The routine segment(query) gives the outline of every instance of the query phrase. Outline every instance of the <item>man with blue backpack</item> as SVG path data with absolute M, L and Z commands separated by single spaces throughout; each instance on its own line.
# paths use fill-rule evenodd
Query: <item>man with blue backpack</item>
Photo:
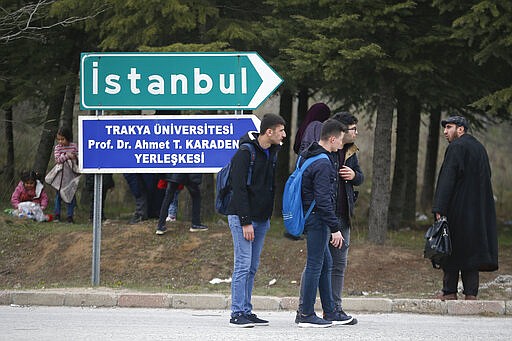
M 234 268 L 231 287 L 231 313 L 230 326 L 239 327 L 250 327 L 268 325 L 268 321 L 258 318 L 252 311 L 251 298 L 255 275 L 257 271 L 266 233 L 270 227 L 270 218 L 272 214 L 274 203 L 275 188 L 274 184 L 276 159 L 282 141 L 286 136 L 284 118 L 274 114 L 266 114 L 262 119 L 259 132 L 249 132 L 240 139 L 240 147 L 231 160 L 229 178 L 232 193 L 226 211 L 229 226 L 232 234 L 234 250 Z M 250 183 L 247 182 L 250 173 Z
M 324 153 L 329 158 L 319 158 L 303 170 L 301 192 L 304 213 L 308 211 L 314 201 L 314 205 L 305 221 L 304 230 L 306 235 L 307 259 L 301 284 L 300 292 L 303 296 L 303 300 L 298 317 L 298 327 L 320 328 L 349 323 L 336 309 L 332 294 L 331 277 L 332 260 L 329 248 L 329 244 L 336 248 L 341 248 L 343 244 L 339 221 L 336 215 L 338 180 L 338 169 L 336 152 L 343 147 L 343 137 L 348 128 L 338 120 L 328 119 L 323 125 L 319 142 L 312 143 L 300 156 L 298 162 L 298 167 L 302 166 L 308 159 Z M 322 307 L 324 313 L 323 318 L 318 317 L 314 310 L 317 291 L 319 291 Z

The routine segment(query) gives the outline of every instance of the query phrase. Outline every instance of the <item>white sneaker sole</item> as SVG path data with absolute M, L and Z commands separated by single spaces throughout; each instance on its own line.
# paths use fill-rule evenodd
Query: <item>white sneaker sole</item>
M 239 328 L 251 328 L 255 327 L 255 325 L 251 323 L 252 324 L 242 324 L 242 325 L 230 323 L 229 324 L 230 327 Z
M 350 319 L 343 321 L 331 321 L 333 325 L 348 325 L 352 324 L 353 318 L 352 316 Z
M 299 328 L 327 328 L 332 326 L 334 324 L 321 324 L 305 323 L 299 322 L 298 325 Z

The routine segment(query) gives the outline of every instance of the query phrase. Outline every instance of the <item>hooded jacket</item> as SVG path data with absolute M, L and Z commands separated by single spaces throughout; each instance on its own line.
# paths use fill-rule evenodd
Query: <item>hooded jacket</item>
M 338 177 L 337 170 L 339 168 L 337 164 L 337 158 L 335 154 L 330 153 L 316 142 L 313 142 L 301 155 L 300 166 L 304 163 L 306 159 L 319 154 L 324 153 L 328 155 L 329 159 L 320 159 L 312 163 L 304 172 L 302 178 L 302 196 L 303 208 L 305 212 L 309 209 L 312 201 L 316 199 L 316 204 L 313 211 L 320 216 L 322 220 L 329 228 L 332 233 L 340 231 L 339 222 L 336 215 Z
M 274 180 L 275 176 L 274 160 L 280 148 L 280 145 L 271 145 L 268 150 L 268 157 L 265 150 L 259 145 L 257 132 L 249 132 L 239 140 L 239 144 L 250 143 L 255 146 L 255 158 L 254 167 L 252 175 L 251 185 L 247 187 L 247 178 L 251 155 L 250 151 L 244 149 L 240 149 L 236 152 L 231 161 L 231 182 L 233 195 L 227 211 L 228 215 L 238 215 L 242 226 L 251 224 L 253 220 L 258 222 L 265 221 L 271 217 L 273 211 L 275 190 Z
M 36 180 L 36 188 L 30 191 L 25 188 L 23 181 L 20 181 L 14 191 L 11 197 L 11 203 L 15 209 L 18 209 L 18 205 L 22 202 L 30 201 L 39 204 L 44 211 L 48 205 L 48 197 L 45 191 L 42 183 L 38 180 Z

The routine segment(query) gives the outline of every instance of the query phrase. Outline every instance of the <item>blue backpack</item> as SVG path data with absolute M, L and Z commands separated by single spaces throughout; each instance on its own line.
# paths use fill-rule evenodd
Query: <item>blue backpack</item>
M 215 207 L 217 212 L 224 215 L 227 215 L 227 209 L 231 200 L 232 196 L 231 177 L 230 178 L 231 168 L 231 161 L 219 171 L 217 175 L 216 182 L 216 198 Z M 250 163 L 248 171 L 247 182 L 247 186 L 250 186 L 252 180 L 252 176 L 254 165 L 256 155 L 254 146 L 250 143 L 244 143 L 240 145 L 240 149 L 249 151 L 251 155 L 250 158 Z
M 285 228 L 290 235 L 299 236 L 303 233 L 305 221 L 311 213 L 316 203 L 314 199 L 305 215 L 304 214 L 301 194 L 302 180 L 302 176 L 307 167 L 308 167 L 314 162 L 322 158 L 329 159 L 326 154 L 322 153 L 307 159 L 301 167 L 299 167 L 301 159 L 301 156 L 298 158 L 294 172 L 290 175 L 285 185 L 283 196 L 282 214 Z

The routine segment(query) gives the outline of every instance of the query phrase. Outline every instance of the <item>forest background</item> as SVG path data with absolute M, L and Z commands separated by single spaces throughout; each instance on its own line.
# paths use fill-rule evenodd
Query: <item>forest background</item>
M 45 174 L 51 167 L 55 134 L 59 126 L 69 126 L 76 132 L 76 116 L 91 114 L 76 110 L 79 57 L 81 52 L 110 51 L 257 51 L 285 80 L 273 99 L 279 113 L 291 124 L 279 160 L 277 193 L 281 193 L 295 156 L 289 151 L 296 128 L 310 105 L 316 101 L 325 101 L 334 111 L 349 110 L 359 117 L 361 161 L 366 177 L 358 207 L 358 213 L 371 243 L 384 244 L 390 230 L 416 225 L 419 212 L 429 214 L 436 176 L 445 145 L 440 126 L 440 119 L 449 114 L 463 114 L 471 120 L 473 131 L 488 149 L 493 171 L 493 181 L 500 225 L 510 223 L 512 188 L 507 170 L 510 163 L 512 95 L 512 3 L 506 0 L 461 2 L 453 0 L 411 1 L 268 0 L 264 1 L 164 0 L 143 1 L 97 0 L 20 1 L 0 0 L 0 106 L 2 137 L 0 142 L 1 200 L 5 207 L 18 179 L 19 170 L 31 168 Z M 203 186 L 203 216 L 213 220 L 214 176 L 206 176 Z M 118 187 L 108 200 L 110 205 L 126 210 L 127 192 L 121 177 L 116 177 Z M 275 213 L 279 216 L 281 199 L 277 197 Z M 271 110 L 267 103 L 257 114 Z M 127 112 L 106 112 L 111 116 Z

